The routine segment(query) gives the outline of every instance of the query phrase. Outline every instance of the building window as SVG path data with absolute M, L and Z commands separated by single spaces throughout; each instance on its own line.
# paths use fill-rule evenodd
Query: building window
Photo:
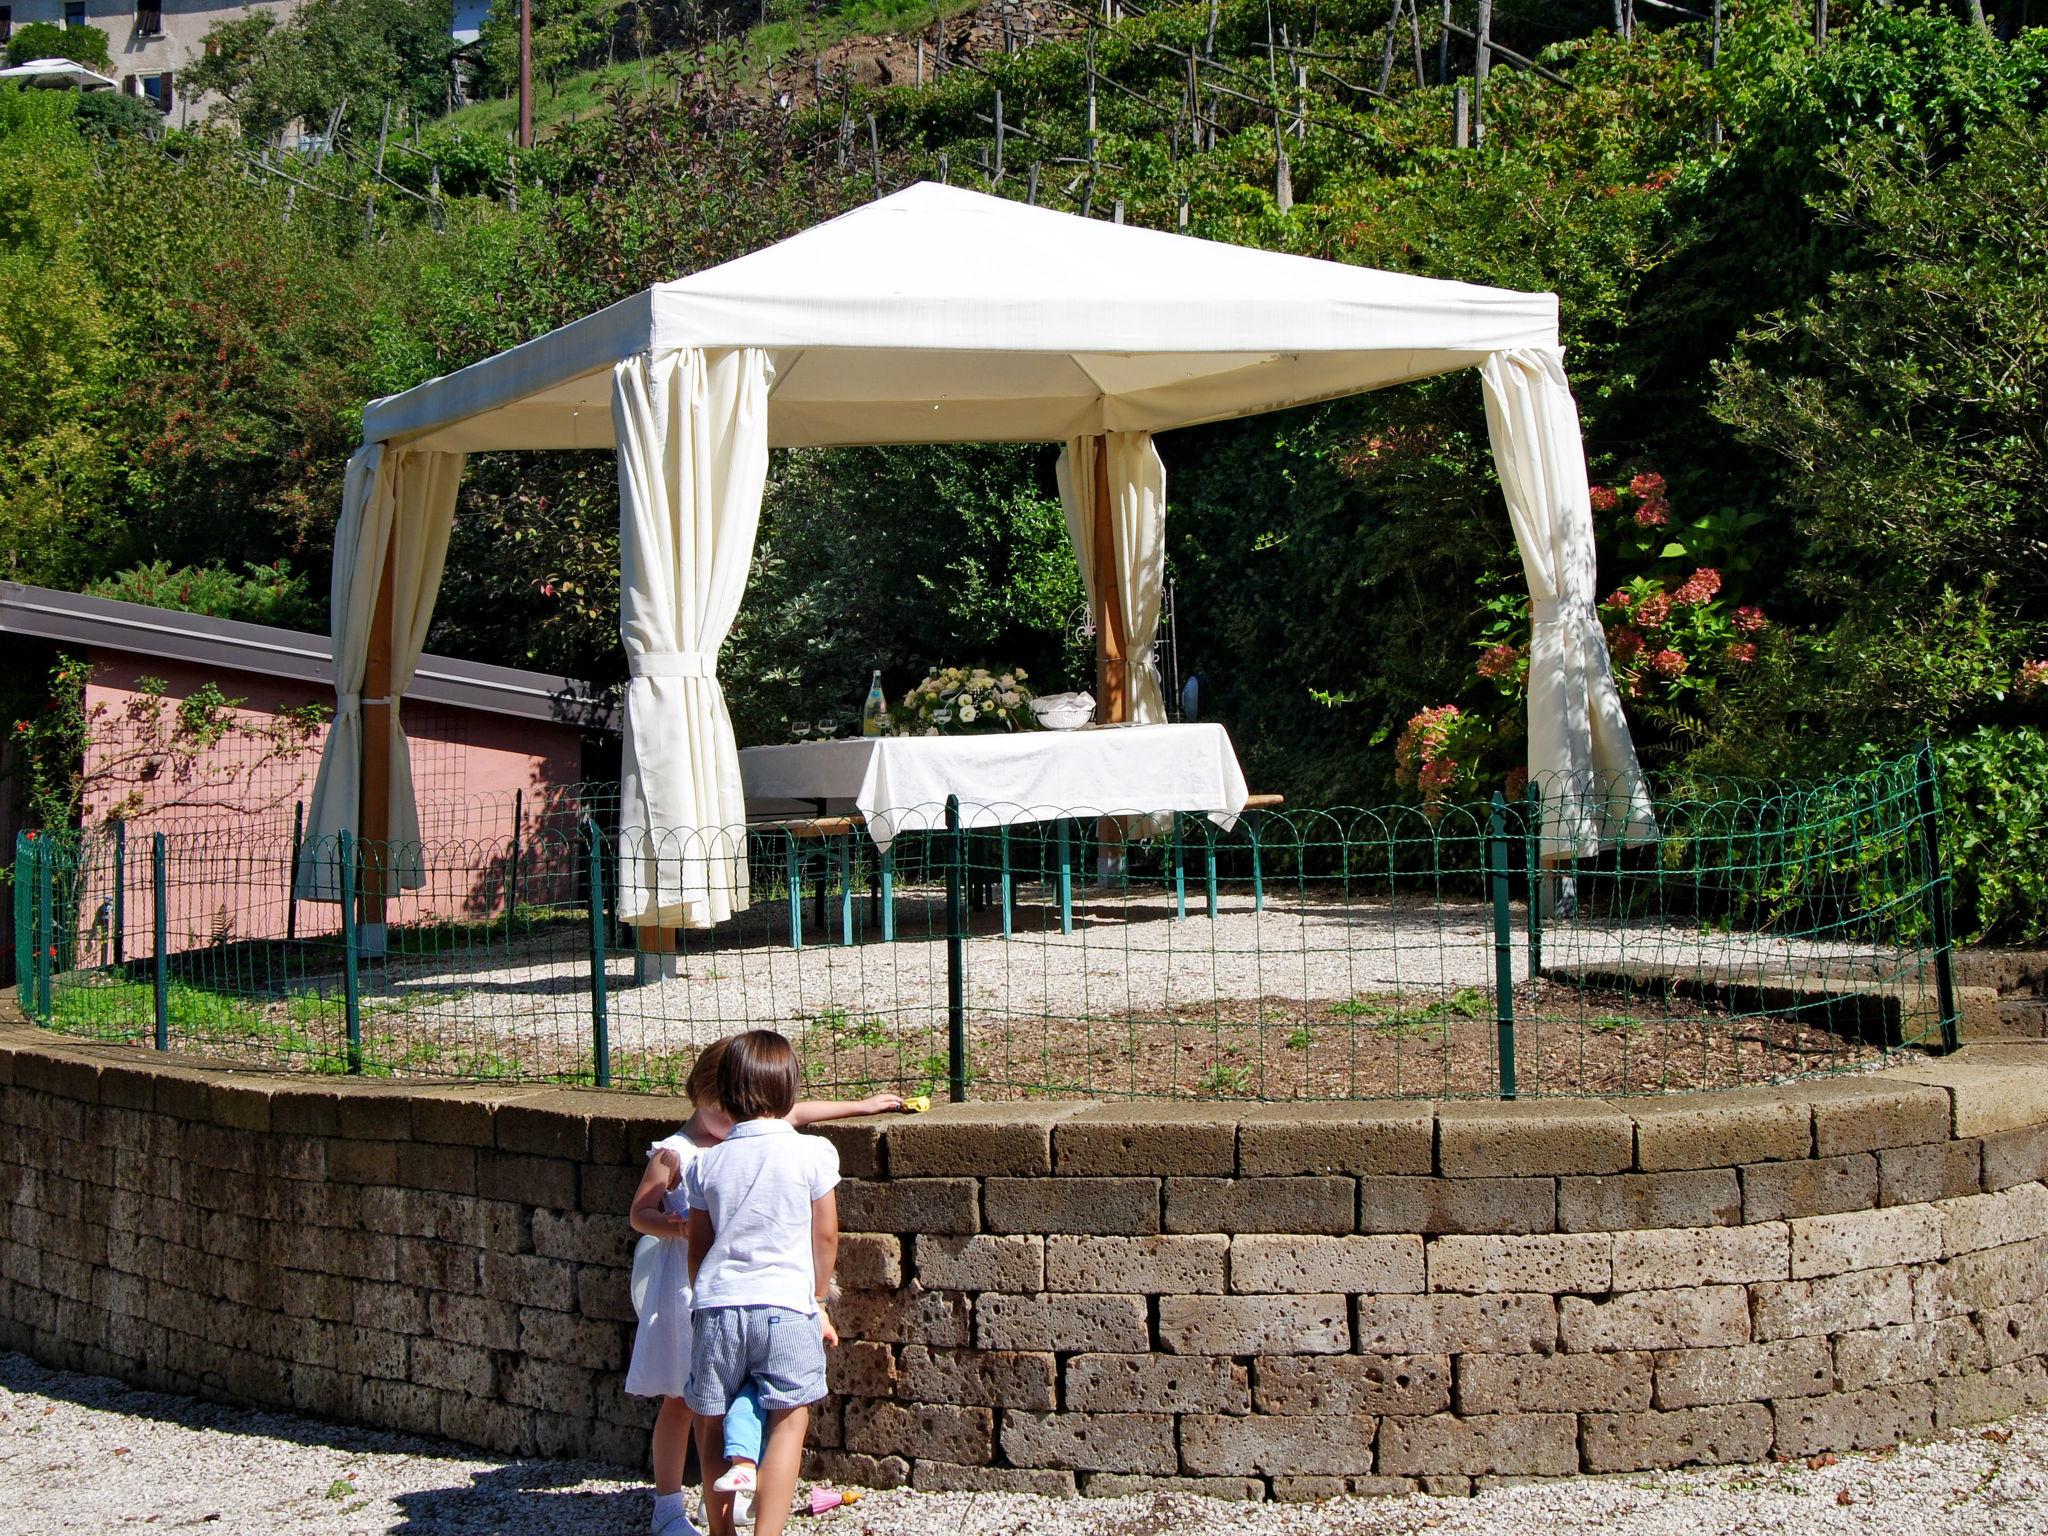
M 85 0 L 66 0 L 63 13 L 65 28 L 70 29 L 81 28 L 87 24 Z
M 11 40 L 12 25 L 11 6 L 0 5 L 0 44 Z
M 161 0 L 137 0 L 136 13 L 136 32 L 143 37 L 160 37 L 162 33 L 162 11 Z
M 162 113 L 169 114 L 173 105 L 173 75 L 169 72 L 155 74 L 146 74 L 138 77 L 142 95 Z

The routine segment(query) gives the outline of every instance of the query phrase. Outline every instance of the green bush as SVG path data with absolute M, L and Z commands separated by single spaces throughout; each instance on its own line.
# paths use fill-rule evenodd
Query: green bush
M 1991 939 L 2038 944 L 2048 939 L 2048 861 L 2042 849 L 2048 838 L 2048 733 L 2031 726 L 2012 728 L 1986 726 L 1937 748 L 1938 773 L 1945 804 L 1943 861 L 1954 877 L 1957 936 L 1961 940 Z
M 82 93 L 77 100 L 75 120 L 81 132 L 101 138 L 112 138 L 153 132 L 162 125 L 162 114 L 144 98 L 108 90 Z
M 172 568 L 166 561 L 148 562 L 87 586 L 90 595 L 234 620 L 312 631 L 324 628 L 325 608 L 310 590 L 306 572 L 292 570 L 289 561 L 280 558 L 274 565 L 244 564 L 245 575 L 214 566 Z
M 6 58 L 9 68 L 44 57 L 68 59 L 102 72 L 110 68 L 108 33 L 94 27 L 65 27 L 51 22 L 33 22 L 16 29 L 7 45 Z

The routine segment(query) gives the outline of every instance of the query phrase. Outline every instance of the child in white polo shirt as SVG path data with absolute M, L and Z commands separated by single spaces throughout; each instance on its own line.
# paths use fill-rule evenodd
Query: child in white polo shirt
M 756 1473 L 755 1536 L 781 1536 L 794 1492 L 808 1423 L 808 1405 L 826 1396 L 825 1345 L 839 1342 L 824 1306 L 836 1262 L 838 1154 L 827 1140 L 799 1135 L 786 1119 L 795 1104 L 799 1075 L 795 1050 L 779 1033 L 759 1029 L 729 1040 L 718 1074 L 718 1099 L 735 1123 L 726 1140 L 699 1153 L 682 1177 L 689 1208 L 689 1256 L 693 1282 L 692 1367 L 684 1398 L 697 1418 L 697 1444 L 706 1479 L 705 1501 L 713 1536 L 733 1536 L 732 1495 L 716 1486 L 729 1468 L 724 1453 L 723 1416 L 750 1383 L 766 1416 L 766 1441 Z

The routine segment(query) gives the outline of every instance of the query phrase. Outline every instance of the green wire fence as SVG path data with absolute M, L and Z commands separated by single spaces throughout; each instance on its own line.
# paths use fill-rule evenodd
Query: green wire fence
M 1905 1046 L 1954 1047 L 1957 1025 L 1932 755 L 1926 752 L 1823 785 L 1698 784 L 1656 800 L 1656 838 L 1580 857 L 1552 858 L 1544 836 L 1584 809 L 1540 792 L 1463 806 L 1250 810 L 1234 819 L 946 804 L 876 829 L 843 820 L 776 822 L 687 834 L 618 828 L 616 786 L 573 786 L 534 804 L 478 801 L 427 815 L 445 834 L 402 847 L 280 834 L 230 839 L 189 827 L 25 831 L 17 842 L 14 888 L 20 1006 L 52 1030 L 309 1071 L 679 1088 L 703 1045 L 743 1028 L 781 1028 L 800 1048 L 809 1093 L 1285 1099 L 1638 1094 L 1755 1083 L 1866 1066 Z M 638 880 L 743 863 L 751 902 L 712 930 L 682 932 L 675 955 L 641 953 L 620 915 Z M 377 871 L 410 867 L 419 882 L 376 903 Z M 296 896 L 293 870 L 317 873 L 326 901 Z

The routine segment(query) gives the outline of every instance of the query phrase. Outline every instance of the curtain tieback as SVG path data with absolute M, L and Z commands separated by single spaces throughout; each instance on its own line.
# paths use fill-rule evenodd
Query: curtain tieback
M 629 675 L 633 678 L 670 677 L 711 679 L 716 676 L 716 653 L 705 651 L 676 651 L 672 652 L 650 652 L 628 656 Z
M 1589 601 L 1574 602 L 1564 599 L 1549 599 L 1531 598 L 1530 603 L 1530 615 L 1532 624 L 1554 623 L 1572 614 L 1590 618 L 1595 616 L 1594 605 Z

